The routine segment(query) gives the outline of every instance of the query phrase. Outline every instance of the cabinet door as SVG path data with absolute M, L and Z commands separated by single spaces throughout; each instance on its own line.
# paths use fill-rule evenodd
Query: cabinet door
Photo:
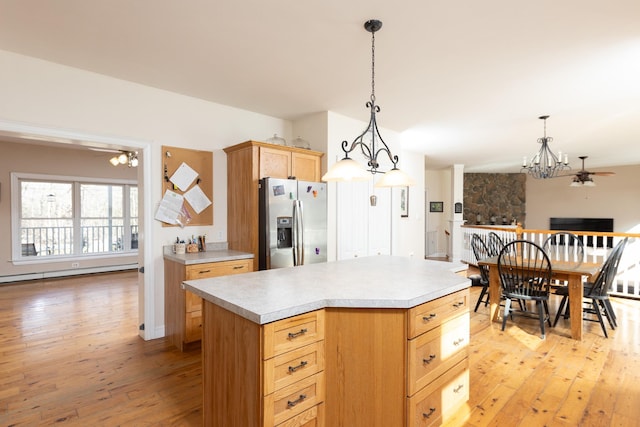
M 185 311 L 189 312 L 202 311 L 202 298 L 197 295 L 185 290 Z
M 292 176 L 301 181 L 306 181 L 319 182 L 321 178 L 320 170 L 321 171 L 320 157 L 313 155 L 302 153 L 292 153 Z
M 338 212 L 337 216 L 338 260 L 370 255 L 389 255 L 391 251 L 391 189 L 385 188 L 373 188 L 373 182 L 366 183 L 358 182 L 341 182 L 336 184 Z M 370 206 L 370 198 L 374 194 L 377 199 L 376 206 Z
M 283 150 L 267 148 L 268 147 L 260 147 L 259 163 L 260 167 L 260 177 L 266 177 L 281 178 L 285 179 L 292 176 L 291 163 L 291 152 Z
M 368 231 L 369 197 L 368 187 L 366 183 L 352 182 L 339 182 L 336 184 L 337 204 L 338 209 L 337 218 L 337 256 L 339 260 L 349 259 L 360 256 L 366 256 L 368 253 Z
M 184 339 L 185 343 L 189 343 L 201 340 L 202 336 L 202 311 L 196 311 L 192 312 L 187 312 L 185 315 L 185 335 Z

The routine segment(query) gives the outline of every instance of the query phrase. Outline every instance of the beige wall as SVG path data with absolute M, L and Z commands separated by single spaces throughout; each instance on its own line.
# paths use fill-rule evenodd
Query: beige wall
M 108 161 L 114 154 L 84 150 L 20 143 L 13 143 L 0 140 L 0 212 L 0 235 L 8 237 L 0 241 L 0 276 L 7 276 L 20 274 L 67 270 L 71 269 L 71 260 L 66 260 L 57 262 L 32 264 L 14 265 L 11 258 L 11 221 L 11 181 L 10 177 L 12 172 L 45 174 L 80 177 L 109 178 L 136 180 L 137 170 L 124 166 L 114 167 Z M 130 255 L 121 257 L 111 257 L 107 259 L 83 259 L 79 265 L 83 268 L 137 263 L 137 255 Z
M 628 232 L 640 225 L 640 165 L 609 168 L 605 170 L 615 172 L 615 176 L 593 176 L 596 186 L 576 188 L 569 186 L 572 178 L 568 177 L 540 180 L 536 180 L 527 176 L 526 188 L 527 212 L 527 222 L 526 227 L 532 229 L 549 229 L 549 218 L 558 217 L 614 218 L 614 232 Z

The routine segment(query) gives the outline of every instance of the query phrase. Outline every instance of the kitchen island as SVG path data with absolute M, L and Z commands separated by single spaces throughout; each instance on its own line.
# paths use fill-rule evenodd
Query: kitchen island
M 440 423 L 468 399 L 469 279 L 454 273 L 456 266 L 451 263 L 386 256 L 378 256 L 184 282 L 185 289 L 203 298 L 203 409 L 205 426 L 426 426 Z

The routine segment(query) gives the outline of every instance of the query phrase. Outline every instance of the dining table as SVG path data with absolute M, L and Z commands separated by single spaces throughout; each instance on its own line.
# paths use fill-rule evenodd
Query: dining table
M 568 286 L 570 313 L 575 313 L 570 317 L 571 337 L 577 340 L 582 340 L 583 333 L 582 304 L 584 295 L 583 282 L 584 276 L 589 280 L 597 273 L 605 261 L 605 257 L 601 255 L 591 255 L 585 260 L 570 260 L 562 258 L 550 257 L 552 272 L 552 279 Z M 495 321 L 501 321 L 502 312 L 500 313 L 501 290 L 500 277 L 498 269 L 498 255 L 477 261 L 479 265 L 486 265 L 489 269 L 490 320 Z

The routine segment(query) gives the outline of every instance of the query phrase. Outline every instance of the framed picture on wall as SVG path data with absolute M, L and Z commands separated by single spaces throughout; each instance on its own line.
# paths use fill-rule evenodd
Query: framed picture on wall
M 404 187 L 401 189 L 400 198 L 400 205 L 401 217 L 408 217 L 409 201 L 409 187 L 407 186 L 408 187 Z
M 434 201 L 430 202 L 430 212 L 439 212 L 439 213 L 443 212 L 443 202 L 441 201 Z

